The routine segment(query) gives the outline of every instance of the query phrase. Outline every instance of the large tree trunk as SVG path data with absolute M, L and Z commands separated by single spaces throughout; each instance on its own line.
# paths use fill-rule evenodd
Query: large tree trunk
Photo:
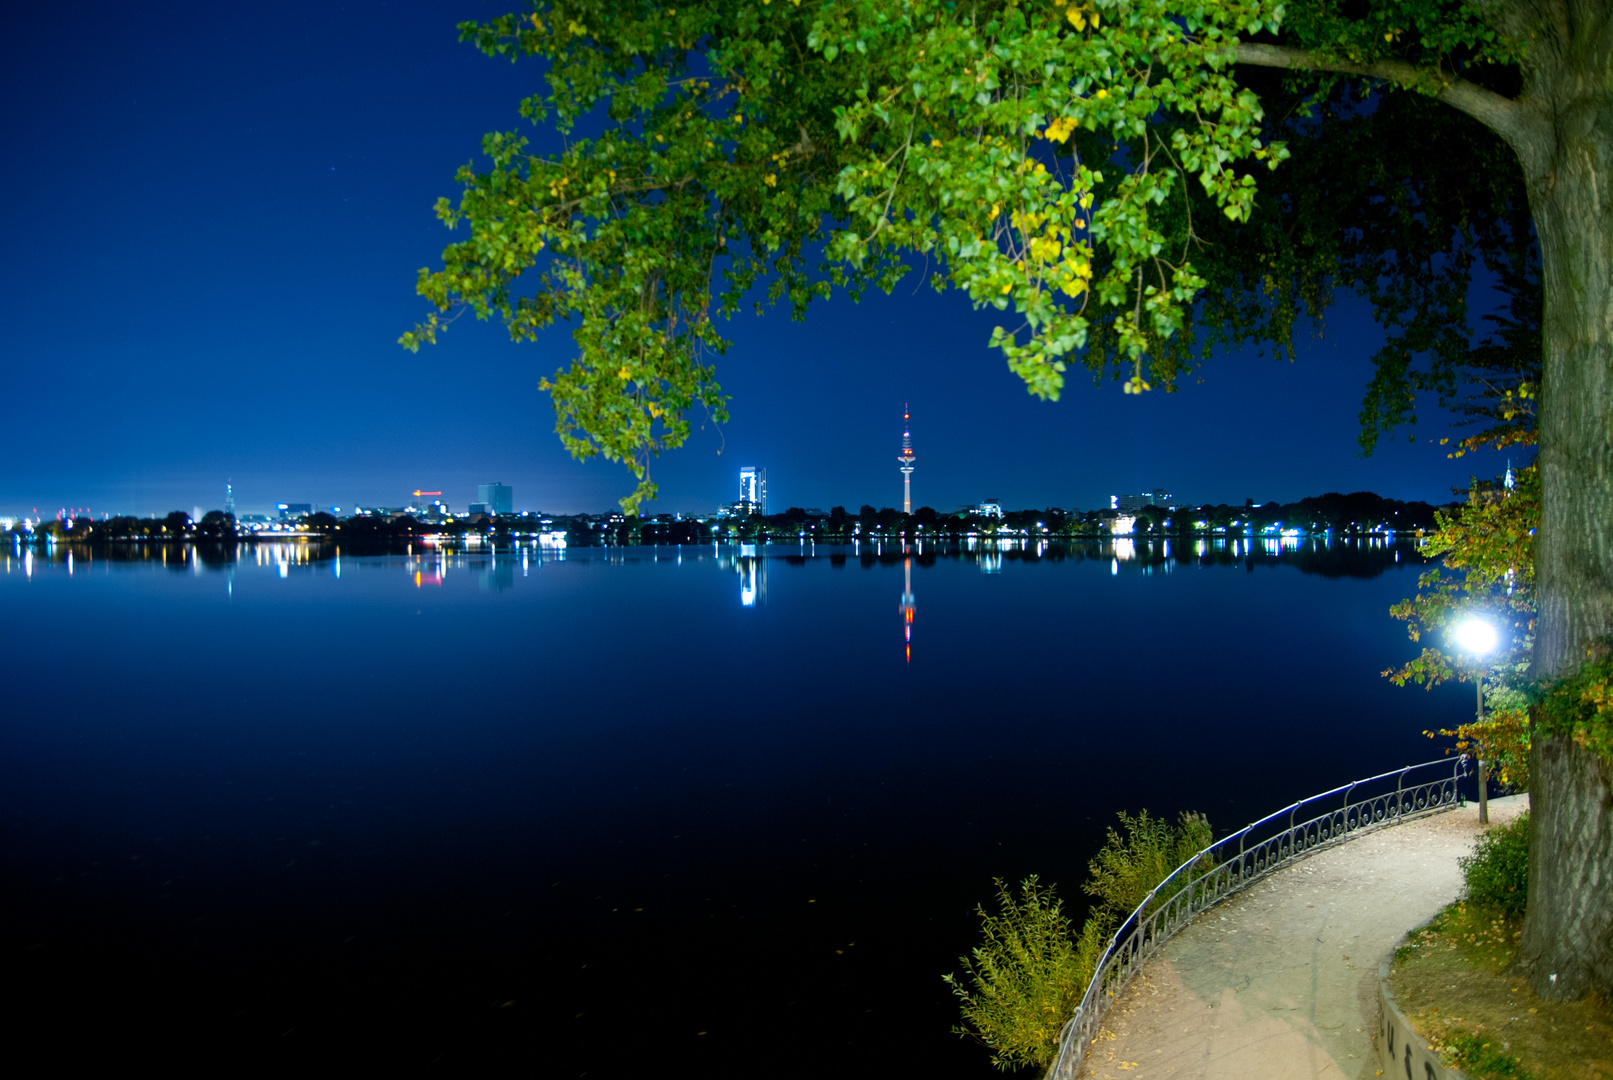
M 1475 6 L 1503 38 L 1523 42 L 1523 90 L 1514 100 L 1453 75 L 1432 89 L 1428 71 L 1399 60 L 1356 61 L 1282 46 L 1243 42 L 1232 47 L 1236 62 L 1265 66 L 1346 72 L 1419 88 L 1490 127 L 1515 150 L 1521 162 L 1541 253 L 1544 293 L 1544 367 L 1537 427 L 1542 483 L 1542 519 L 1536 539 L 1537 633 L 1533 662 L 1536 675 L 1563 675 L 1585 660 L 1588 643 L 1613 633 L 1613 275 L 1613 7 L 1605 0 L 1479 0 Z M 1594 991 L 1613 997 L 1613 765 L 1563 736 L 1537 736 L 1532 754 L 1532 833 L 1529 898 L 1520 959 L 1534 991 L 1560 1000 Z
M 1613 32 L 1607 11 L 1596 4 L 1563 0 L 1537 8 L 1550 12 L 1531 44 L 1520 101 L 1535 117 L 1509 137 L 1522 162 L 1541 253 L 1544 293 L 1544 365 L 1538 425 L 1543 507 L 1535 555 L 1539 608 L 1533 670 L 1540 675 L 1561 675 L 1583 663 L 1589 642 L 1613 632 L 1613 91 Z M 1532 827 L 1529 896 L 1520 956 L 1532 989 L 1543 997 L 1563 999 L 1593 991 L 1613 995 L 1613 765 L 1563 735 L 1536 735 L 1531 764 Z

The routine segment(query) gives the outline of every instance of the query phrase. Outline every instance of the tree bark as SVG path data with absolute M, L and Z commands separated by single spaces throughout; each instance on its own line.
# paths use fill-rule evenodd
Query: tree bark
M 1538 617 L 1532 669 L 1540 676 L 1566 675 L 1586 659 L 1587 644 L 1613 633 L 1613 11 L 1605 0 L 1481 0 L 1480 6 L 1503 36 L 1525 40 L 1522 92 L 1510 100 L 1458 77 L 1419 69 L 1396 60 L 1349 62 L 1293 48 L 1241 42 L 1231 48 L 1236 62 L 1263 66 L 1345 72 L 1421 89 L 1490 127 L 1515 150 L 1522 166 L 1541 254 L 1544 294 L 1542 393 L 1537 421 L 1543 509 L 1535 546 Z M 1564 736 L 1538 734 L 1531 753 L 1531 847 L 1529 897 L 1519 962 L 1536 994 L 1556 1000 L 1593 992 L 1613 997 L 1613 764 Z
M 1536 739 L 1531 751 L 1531 833 L 1528 900 L 1519 964 L 1535 994 L 1552 999 L 1573 999 L 1590 992 L 1607 994 L 1613 972 L 1613 902 L 1613 764 L 1559 735 Z
M 1525 68 L 1525 89 L 1519 99 L 1539 109 L 1547 124 L 1514 143 L 1523 165 L 1541 255 L 1544 295 L 1542 393 L 1537 422 L 1543 510 L 1535 547 L 1538 618 L 1533 664 L 1535 675 L 1561 676 L 1585 662 L 1587 644 L 1613 632 L 1613 91 L 1613 18 L 1589 5 L 1547 6 L 1582 18 L 1543 19 Z M 1592 992 L 1613 995 L 1613 765 L 1565 736 L 1537 733 L 1531 760 L 1531 851 L 1529 897 L 1519 961 L 1537 995 L 1563 1000 Z

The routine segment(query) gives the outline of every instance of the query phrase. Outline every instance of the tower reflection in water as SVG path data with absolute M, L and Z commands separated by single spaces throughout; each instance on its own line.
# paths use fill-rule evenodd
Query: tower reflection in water
M 904 590 L 901 597 L 900 610 L 903 619 L 905 659 L 907 663 L 911 663 L 911 652 L 912 630 L 916 608 L 911 577 L 912 558 L 904 543 Z

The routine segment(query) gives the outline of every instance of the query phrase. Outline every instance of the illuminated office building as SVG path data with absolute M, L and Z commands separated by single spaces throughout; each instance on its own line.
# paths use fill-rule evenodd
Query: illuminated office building
M 496 482 L 478 485 L 478 502 L 487 506 L 492 514 L 509 514 L 513 512 L 513 489 L 508 485 Z
M 1111 509 L 1123 512 L 1134 512 L 1151 505 L 1163 509 L 1172 509 L 1174 505 L 1174 496 L 1161 489 L 1157 488 L 1150 492 L 1111 496 Z
M 740 494 L 738 502 L 741 514 L 746 512 L 765 515 L 767 511 L 767 481 L 765 468 L 747 466 L 740 469 Z

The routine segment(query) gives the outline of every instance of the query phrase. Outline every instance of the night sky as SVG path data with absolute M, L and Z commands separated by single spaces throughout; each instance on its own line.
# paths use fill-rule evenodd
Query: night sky
M 476 0 L 37 5 L 10 13 L 0 50 L 3 120 L 4 379 L 0 416 L 10 451 L 0 478 L 0 514 L 56 513 L 62 506 L 136 515 L 219 507 L 231 479 L 241 513 L 264 512 L 276 501 L 400 505 L 412 489 L 441 490 L 454 507 L 475 500 L 478 482 L 511 483 L 518 509 L 603 512 L 632 487 L 619 465 L 572 462 L 552 435 L 553 413 L 535 383 L 570 359 L 573 343 L 562 325 L 540 344 L 513 345 L 500 325 L 459 320 L 439 345 L 411 356 L 394 342 L 428 310 L 413 288 L 417 268 L 436 264 L 449 237 L 430 210 L 489 130 L 523 128 L 538 149 L 555 142 L 517 117 L 517 100 L 537 87 L 537 67 L 491 60 L 457 41 L 455 22 L 505 10 Z M 1427 440 L 1448 434 L 1444 418 L 1428 409 L 1413 445 L 1403 437 L 1365 460 L 1358 454 L 1356 414 L 1379 334 L 1362 305 L 1342 302 L 1292 365 L 1250 352 L 1218 357 L 1178 392 L 1133 398 L 1077 375 L 1058 404 L 1033 400 L 985 341 L 1003 315 L 916 288 L 916 276 L 893 296 L 817 304 L 803 325 L 778 312 L 731 323 L 734 346 L 717 367 L 734 415 L 719 433 L 711 424 L 652 469 L 663 496 L 651 511 L 707 511 L 736 496 L 740 465 L 767 467 L 772 508 L 900 504 L 899 451 L 903 402 L 911 402 L 916 453 L 914 503 L 948 510 L 992 495 L 1010 506 L 1107 506 L 1109 494 L 1162 486 L 1191 502 L 1287 501 L 1331 490 L 1372 490 L 1394 498 L 1449 501 L 1451 487 L 1504 467 L 1495 454 L 1452 461 Z

